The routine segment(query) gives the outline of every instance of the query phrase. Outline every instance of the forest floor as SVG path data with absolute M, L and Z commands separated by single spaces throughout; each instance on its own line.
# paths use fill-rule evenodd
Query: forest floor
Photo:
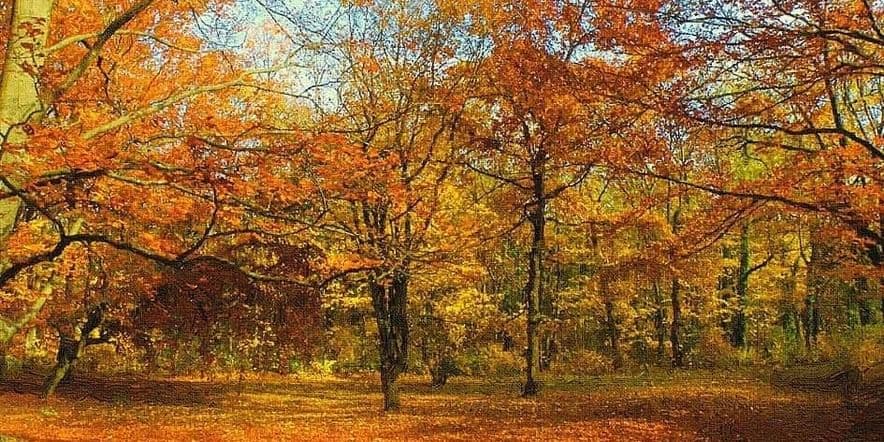
M 884 429 L 875 426 L 856 431 L 858 422 L 862 426 L 862 413 L 844 405 L 838 392 L 804 391 L 771 386 L 763 381 L 729 373 L 681 372 L 675 375 L 607 376 L 546 382 L 539 398 L 520 399 L 516 379 L 481 380 L 456 377 L 440 391 L 428 387 L 424 378 L 406 377 L 402 383 L 403 408 L 398 413 L 382 413 L 376 379 L 370 376 L 346 378 L 311 378 L 281 377 L 246 380 L 108 380 L 80 379 L 60 388 L 57 397 L 42 401 L 37 394 L 39 378 L 0 382 L 0 440 L 331 440 L 406 440 L 423 439 L 484 440 L 507 439 L 540 440 L 846 440 L 851 430 L 868 440 L 884 440 Z

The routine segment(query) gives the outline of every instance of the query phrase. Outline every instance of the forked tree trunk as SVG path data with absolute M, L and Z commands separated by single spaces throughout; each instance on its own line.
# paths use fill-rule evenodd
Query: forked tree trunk
M 64 336 L 60 336 L 59 341 L 59 347 L 56 359 L 56 364 L 47 378 L 44 385 L 43 393 L 44 397 L 52 396 L 63 380 L 69 379 L 76 361 L 81 355 L 85 346 L 85 339 L 75 340 Z
M 407 358 L 409 331 L 406 313 L 407 303 L 408 275 L 401 271 L 393 271 L 392 277 L 384 280 L 383 275 L 374 275 L 369 283 L 378 328 L 381 384 L 384 397 L 384 410 L 388 411 L 397 410 L 400 406 L 397 382 L 399 375 L 407 369 Z
M 87 315 L 86 321 L 80 329 L 79 338 L 75 339 L 59 335 L 59 346 L 55 366 L 45 382 L 43 396 L 48 397 L 53 395 L 60 383 L 71 375 L 76 362 L 83 354 L 87 346 L 95 344 L 108 342 L 108 335 L 104 333 L 98 338 L 90 337 L 94 331 L 102 327 L 106 305 L 102 304 L 90 309 Z

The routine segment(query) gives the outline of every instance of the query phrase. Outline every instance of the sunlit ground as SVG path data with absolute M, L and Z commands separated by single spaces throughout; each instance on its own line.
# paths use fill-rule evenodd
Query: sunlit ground
M 693 373 L 675 376 L 606 377 L 548 381 L 538 399 L 519 398 L 517 380 L 479 380 L 456 378 L 440 391 L 427 387 L 423 378 L 407 377 L 402 384 L 403 408 L 399 413 L 383 414 L 379 409 L 382 397 L 376 390 L 376 380 L 370 376 L 350 378 L 268 378 L 257 380 L 98 381 L 82 379 L 60 389 L 58 397 L 45 401 L 32 392 L 38 388 L 38 378 L 0 384 L 0 435 L 31 440 L 370 440 L 458 439 L 463 440 L 512 439 L 657 440 L 844 440 L 860 418 L 857 411 L 844 405 L 838 392 L 802 391 L 772 386 L 731 373 Z M 870 440 L 882 440 L 867 430 L 860 433 Z

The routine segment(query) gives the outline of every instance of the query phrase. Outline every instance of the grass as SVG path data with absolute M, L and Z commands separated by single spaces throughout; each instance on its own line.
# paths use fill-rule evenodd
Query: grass
M 375 377 L 333 378 L 268 377 L 246 380 L 113 380 L 81 379 L 60 388 L 58 396 L 44 402 L 35 393 L 40 380 L 17 379 L 0 385 L 0 435 L 29 440 L 410 440 L 422 439 L 477 440 L 529 440 L 570 439 L 595 440 L 843 440 L 859 417 L 844 405 L 836 392 L 800 391 L 770 386 L 759 380 L 731 373 L 692 372 L 678 375 L 614 376 L 548 381 L 539 398 L 519 398 L 516 379 L 485 380 L 457 378 L 441 390 L 429 389 L 424 378 L 406 377 L 402 383 L 403 410 L 384 415 Z M 880 440 L 883 433 L 866 434 L 870 440 Z

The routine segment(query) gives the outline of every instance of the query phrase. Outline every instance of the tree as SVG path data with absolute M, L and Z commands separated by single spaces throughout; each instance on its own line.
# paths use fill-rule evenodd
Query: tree
M 576 101 L 568 89 L 571 65 L 569 58 L 580 41 L 561 42 L 560 53 L 550 53 L 517 35 L 510 41 L 501 41 L 487 63 L 480 102 L 486 115 L 470 127 L 470 134 L 475 140 L 475 150 L 465 164 L 472 171 L 502 183 L 513 190 L 510 203 L 519 215 L 511 231 L 527 222 L 531 227 L 530 252 L 527 257 L 527 280 L 523 290 L 527 328 L 526 381 L 522 389 L 525 396 L 535 395 L 539 388 L 536 378 L 539 360 L 538 328 L 542 320 L 540 308 L 547 296 L 545 287 L 546 229 L 549 202 L 587 178 L 594 164 L 591 116 Z M 580 26 L 583 17 L 577 17 L 571 26 Z
M 867 259 L 874 267 L 880 266 L 881 218 L 879 211 L 881 189 L 878 169 L 884 157 L 880 148 L 880 122 L 872 116 L 879 105 L 880 76 L 879 57 L 882 40 L 878 30 L 882 12 L 880 5 L 862 0 L 847 0 L 831 2 L 801 1 L 763 6 L 750 2 L 700 4 L 689 1 L 669 1 L 657 8 L 676 41 L 680 43 L 679 56 L 693 63 L 669 90 L 655 89 L 656 108 L 697 122 L 715 131 L 708 148 L 744 153 L 766 171 L 744 180 L 710 179 L 688 183 L 696 188 L 726 196 L 782 206 L 790 210 L 808 212 L 838 221 L 844 229 L 838 234 L 851 236 L 866 251 Z M 713 60 L 711 65 L 700 60 Z
M 408 314 L 411 280 L 435 262 L 448 260 L 458 236 L 470 234 L 436 224 L 439 212 L 445 210 L 442 192 L 453 168 L 451 159 L 458 154 L 459 139 L 450 130 L 464 111 L 465 90 L 469 90 L 476 67 L 472 62 L 479 48 L 462 45 L 463 23 L 447 19 L 423 2 L 381 2 L 347 5 L 345 26 L 332 28 L 315 46 L 318 61 L 335 75 L 315 100 L 315 130 L 326 142 L 313 151 L 311 166 L 319 180 L 318 188 L 325 217 L 313 226 L 316 235 L 328 241 L 330 265 L 364 278 L 377 323 L 381 381 L 385 411 L 400 408 L 397 379 L 407 368 L 410 328 Z M 455 236 L 439 237 L 440 230 Z
M 17 0 L 12 6 L 10 35 L 0 85 L 2 132 L 0 214 L 3 249 L 0 258 L 0 288 L 6 290 L 35 268 L 60 258 L 72 245 L 103 244 L 170 267 L 181 267 L 188 258 L 211 252 L 214 246 L 237 236 L 259 236 L 266 239 L 291 238 L 292 224 L 308 222 L 304 209 L 311 185 L 301 169 L 305 141 L 291 131 L 271 141 L 272 123 L 281 116 L 282 95 L 273 86 L 279 82 L 272 74 L 291 67 L 288 60 L 262 68 L 236 54 L 222 37 L 236 32 L 235 23 L 219 18 L 212 34 L 204 27 L 186 25 L 202 15 L 221 14 L 231 2 L 109 1 L 82 2 Z M 60 281 L 50 279 L 28 305 L 2 322 L 0 349 L 37 314 Z M 286 215 L 262 209 L 268 201 L 285 205 Z M 249 273 L 249 264 L 237 262 Z

